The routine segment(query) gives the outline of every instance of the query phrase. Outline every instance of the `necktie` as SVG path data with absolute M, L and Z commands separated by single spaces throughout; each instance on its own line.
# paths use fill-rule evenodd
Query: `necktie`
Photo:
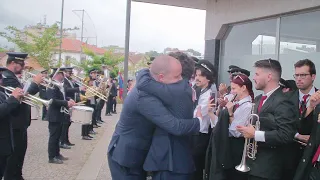
M 309 97 L 309 94 L 307 94 L 303 96 L 303 102 L 302 100 L 300 108 L 299 111 L 300 109 L 300 114 L 301 114 L 305 111 L 307 102 L 307 98 Z
M 240 105 L 238 103 L 234 105 L 234 112 L 238 109 Z
M 262 107 L 264 102 L 267 98 L 267 96 L 262 96 L 258 107 L 258 113 L 259 113 Z
M 313 164 L 317 161 L 320 154 L 320 147 L 319 145 L 315 154 L 312 159 L 312 164 Z

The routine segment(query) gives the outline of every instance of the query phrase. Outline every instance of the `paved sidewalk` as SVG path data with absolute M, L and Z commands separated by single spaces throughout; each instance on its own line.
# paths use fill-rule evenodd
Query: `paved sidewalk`
M 28 147 L 23 170 L 23 175 L 26 180 L 75 180 L 84 171 L 91 172 L 96 172 L 95 178 L 82 180 L 94 180 L 99 175 L 98 179 L 111 180 L 109 169 L 105 164 L 106 160 L 106 148 L 108 145 L 115 126 L 120 114 L 117 114 L 110 117 L 108 116 L 102 116 L 103 120 L 105 121 L 100 128 L 94 129 L 98 133 L 93 140 L 89 141 L 81 140 L 81 125 L 73 123 L 70 128 L 70 141 L 75 144 L 70 150 L 61 149 L 61 154 L 69 158 L 69 160 L 60 165 L 52 164 L 48 164 L 48 155 L 47 151 L 48 143 L 48 121 L 34 120 L 28 130 Z M 98 157 L 101 162 L 100 164 L 95 164 L 88 166 L 89 160 L 92 164 L 93 157 Z M 120 112 L 121 106 L 120 104 L 117 111 Z M 105 110 L 102 111 L 104 114 Z

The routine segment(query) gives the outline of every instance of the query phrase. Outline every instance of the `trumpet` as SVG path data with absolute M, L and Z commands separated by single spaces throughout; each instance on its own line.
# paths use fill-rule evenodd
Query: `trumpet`
M 242 159 L 239 165 L 235 167 L 235 169 L 241 172 L 246 172 L 250 171 L 250 167 L 247 165 L 246 160 L 247 157 L 253 160 L 255 160 L 256 159 L 257 149 L 258 148 L 257 141 L 256 142 L 253 138 L 252 142 L 250 139 L 246 138 L 245 139 L 245 140 L 243 152 Z M 255 130 L 259 131 L 260 129 L 260 125 L 259 116 L 256 114 L 254 114 L 254 104 L 252 104 L 252 111 L 248 118 L 247 123 L 249 125 L 253 125 L 255 129 Z M 255 124 L 254 125 L 254 120 L 256 120 Z
M 63 87 L 63 83 L 57 82 L 51 79 L 47 78 L 43 78 L 43 81 L 46 83 L 41 83 L 41 85 L 45 86 L 47 88 L 53 89 L 54 87 L 55 86 L 56 86 L 60 89 L 64 88 Z M 26 73 L 25 78 L 27 74 L 28 75 L 31 77 L 37 76 L 36 75 L 30 72 L 24 72 Z
M 71 78 L 75 80 L 75 78 L 79 79 L 81 81 L 76 81 L 76 82 L 79 86 L 83 86 L 87 89 L 86 90 L 90 95 L 91 96 L 97 96 L 102 99 L 102 100 L 107 101 L 108 98 L 97 90 L 92 87 L 91 87 L 87 85 L 83 82 L 84 79 L 79 77 L 75 75 L 72 75 Z
M 51 105 L 52 101 L 52 99 L 50 100 L 44 100 L 35 96 L 31 95 L 28 95 L 30 94 L 24 96 L 21 102 L 22 102 L 28 105 L 36 107 L 39 105 L 36 103 L 40 103 L 47 107 L 49 107 Z M 0 85 L 0 87 L 6 90 L 7 91 L 13 92 L 12 91 L 16 88 L 10 87 L 8 87 Z M 10 95 L 12 95 L 7 92 L 5 92 L 8 96 Z

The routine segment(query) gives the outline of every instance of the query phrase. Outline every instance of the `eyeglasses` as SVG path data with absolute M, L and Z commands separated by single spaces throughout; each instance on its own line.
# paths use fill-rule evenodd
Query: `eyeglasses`
M 312 75 L 310 74 L 294 74 L 293 76 L 296 80 L 299 76 L 301 79 L 305 79 L 308 75 Z
M 243 83 L 245 82 L 241 76 L 238 75 L 234 77 L 234 79 L 239 78 L 241 79 Z

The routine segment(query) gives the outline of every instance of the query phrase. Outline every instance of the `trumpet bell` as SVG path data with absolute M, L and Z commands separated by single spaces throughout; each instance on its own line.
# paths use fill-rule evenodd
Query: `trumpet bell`
M 246 166 L 248 165 L 243 164 L 239 164 L 239 165 L 235 167 L 235 169 L 241 172 L 249 172 L 250 171 L 250 167 Z

